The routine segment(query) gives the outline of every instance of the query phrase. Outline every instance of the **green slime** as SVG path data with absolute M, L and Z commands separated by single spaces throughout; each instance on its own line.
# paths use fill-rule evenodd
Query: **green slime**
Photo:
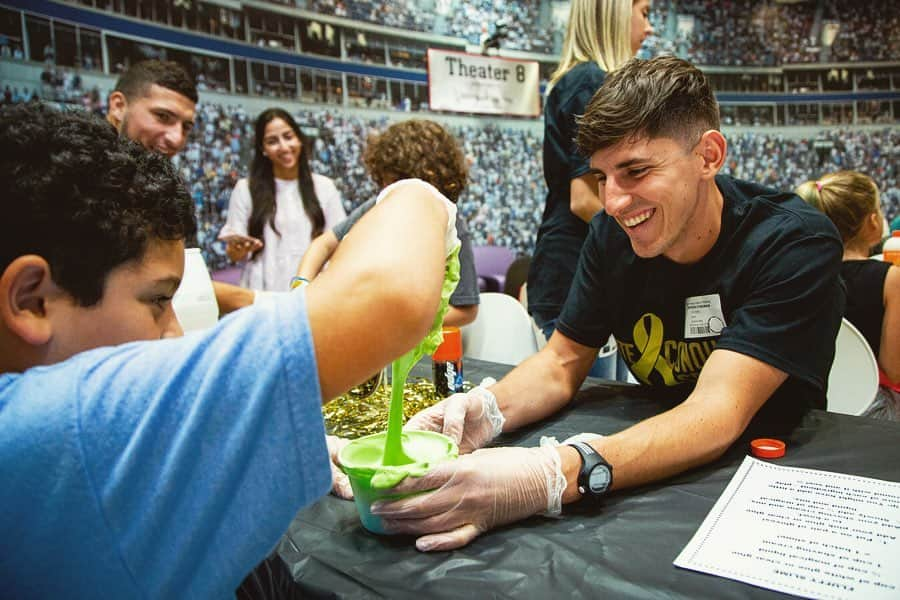
M 392 390 L 387 433 L 382 460 L 384 466 L 398 466 L 418 462 L 404 451 L 402 439 L 403 411 L 403 393 L 408 375 L 414 365 L 426 354 L 433 354 L 443 340 L 442 327 L 444 318 L 449 309 L 449 298 L 455 289 L 460 277 L 460 269 L 459 258 L 460 244 L 457 244 L 447 257 L 440 303 L 438 310 L 429 332 L 423 340 L 411 350 L 397 359 L 392 364 Z M 402 480 L 407 474 L 403 474 L 396 482 Z M 377 487 L 373 477 L 373 486 Z
M 372 514 L 371 507 L 374 502 L 381 500 L 390 500 L 404 497 L 408 494 L 391 493 L 390 489 L 399 483 L 407 476 L 421 476 L 437 464 L 454 459 L 458 456 L 458 447 L 451 439 L 439 433 L 428 431 L 410 431 L 402 434 L 408 452 L 417 458 L 417 462 L 398 466 L 386 466 L 381 463 L 385 445 L 386 431 L 353 440 L 340 451 L 339 460 L 342 470 L 348 475 L 354 496 L 354 501 L 363 527 L 376 534 L 386 534 L 381 517 Z
M 367 486 L 371 490 L 381 490 L 391 488 L 408 476 L 422 476 L 436 464 L 458 457 L 458 447 L 449 438 L 435 432 L 425 431 L 410 431 L 402 434 L 403 444 L 415 458 L 415 462 L 404 465 L 388 467 L 382 464 L 386 436 L 384 432 L 367 436 L 354 440 L 343 449 L 339 459 L 342 467 L 351 477 L 351 481 L 359 485 Z

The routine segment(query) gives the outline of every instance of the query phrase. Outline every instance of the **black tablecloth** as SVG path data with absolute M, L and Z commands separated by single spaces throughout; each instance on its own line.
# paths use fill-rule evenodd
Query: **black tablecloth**
M 422 553 L 415 550 L 412 537 L 375 536 L 362 529 L 353 503 L 330 496 L 300 512 L 276 550 L 303 597 L 373 598 L 600 598 L 751 598 L 777 596 L 781 594 L 726 579 L 674 567 L 672 562 L 693 535 L 747 454 L 749 438 L 770 432 L 749 432 L 716 462 L 657 484 L 613 493 L 599 505 L 566 505 L 561 519 L 537 517 L 485 533 L 468 546 L 452 552 Z M 814 411 L 788 432 L 776 432 L 787 444 L 787 453 L 778 464 L 835 471 L 900 482 L 900 424 Z M 639 387 L 589 380 L 569 407 L 549 420 L 500 438 L 500 445 L 536 446 L 543 434 L 561 439 L 582 431 L 609 435 L 667 408 Z M 466 379 L 476 382 L 488 374 L 500 378 L 510 367 L 466 359 Z

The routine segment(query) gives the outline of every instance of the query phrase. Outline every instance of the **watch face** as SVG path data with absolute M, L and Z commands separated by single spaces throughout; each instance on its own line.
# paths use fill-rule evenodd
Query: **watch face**
M 588 480 L 589 487 L 593 493 L 601 493 L 606 491 L 610 483 L 611 478 L 609 469 L 604 465 L 600 464 L 593 468 L 590 473 Z

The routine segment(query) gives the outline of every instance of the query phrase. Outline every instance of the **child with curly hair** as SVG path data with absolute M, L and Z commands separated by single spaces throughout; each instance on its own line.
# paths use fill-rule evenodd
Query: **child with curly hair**
M 440 124 L 427 120 L 410 120 L 390 125 L 383 133 L 370 135 L 362 158 L 371 177 L 379 187 L 385 189 L 392 184 L 403 179 L 420 179 L 432 185 L 455 204 L 467 183 L 467 169 L 465 159 L 455 138 Z M 456 227 L 462 245 L 460 251 L 460 281 L 450 299 L 450 308 L 444 320 L 444 326 L 461 326 L 472 322 L 477 316 L 479 293 L 470 234 L 462 217 L 457 212 Z M 356 222 L 376 204 L 374 197 L 360 205 L 346 219 L 314 240 L 302 259 L 296 277 L 308 281 L 316 277 Z

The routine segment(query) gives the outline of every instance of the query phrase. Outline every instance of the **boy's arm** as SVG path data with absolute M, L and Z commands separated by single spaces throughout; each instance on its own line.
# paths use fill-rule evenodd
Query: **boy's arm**
M 586 174 L 572 180 L 570 186 L 570 210 L 584 222 L 589 223 L 595 214 L 602 210 L 603 206 L 598 194 L 598 190 L 596 176 L 592 174 Z
M 339 240 L 332 230 L 328 229 L 312 241 L 311 245 L 303 256 L 299 265 L 296 275 L 305 279 L 311 281 L 320 273 L 324 265 L 329 260 L 336 250 L 339 244 Z
M 462 327 L 471 323 L 476 319 L 478 311 L 478 304 L 463 306 L 450 306 L 446 315 L 443 321 L 444 326 Z
M 212 283 L 219 311 L 219 316 L 221 317 L 234 311 L 250 305 L 254 303 L 255 295 L 255 291 L 223 282 L 213 281 Z
M 422 340 L 432 324 L 439 304 L 447 252 L 445 236 L 455 218 L 455 207 L 446 200 L 442 201 L 425 186 L 406 184 L 395 188 L 354 226 L 354 234 L 345 238 L 334 254 L 329 269 L 317 277 L 314 284 L 305 288 L 308 316 L 313 337 L 323 400 L 328 400 L 359 383 Z

